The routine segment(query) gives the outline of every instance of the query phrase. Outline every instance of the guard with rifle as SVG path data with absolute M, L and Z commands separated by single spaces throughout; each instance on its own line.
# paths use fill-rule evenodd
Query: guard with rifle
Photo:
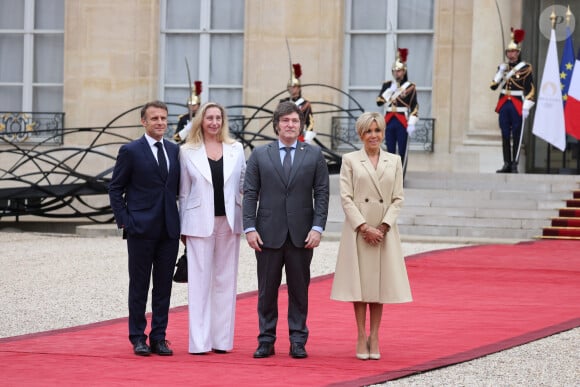
M 503 167 L 495 172 L 500 173 L 518 173 L 518 164 L 525 120 L 534 104 L 535 89 L 533 81 L 533 69 L 531 64 L 521 60 L 521 43 L 526 35 L 524 30 L 511 28 L 511 41 L 505 49 L 505 53 L 508 62 L 499 64 L 496 74 L 490 86 L 492 90 L 501 90 L 495 111 L 498 115 L 502 139 Z
M 399 47 L 396 59 L 392 67 L 392 73 L 394 80 L 385 81 L 376 100 L 377 106 L 385 106 L 385 119 L 386 123 L 385 140 L 387 151 L 394 154 L 399 153 L 403 164 L 403 171 L 406 171 L 408 147 L 408 138 L 414 132 L 416 123 L 418 122 L 418 109 L 416 85 L 408 80 L 407 69 L 407 61 L 408 49 Z
M 198 80 L 194 82 L 194 86 L 191 91 L 191 94 L 187 101 L 188 113 L 180 116 L 175 133 L 173 140 L 178 143 L 185 142 L 186 139 L 191 129 L 191 125 L 194 117 L 201 104 L 202 82 Z

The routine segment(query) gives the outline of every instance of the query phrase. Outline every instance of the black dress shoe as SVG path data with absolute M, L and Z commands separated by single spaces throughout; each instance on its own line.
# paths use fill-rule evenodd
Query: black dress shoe
M 169 342 L 166 340 L 162 340 L 154 342 L 151 345 L 151 352 L 157 354 L 161 356 L 169 356 L 173 355 L 173 351 L 169 348 Z
M 228 352 L 225 350 L 217 349 L 213 349 L 213 352 L 217 354 L 225 354 Z
M 308 356 L 306 351 L 305 348 L 304 344 L 300 343 L 292 343 L 290 347 L 290 357 L 298 359 L 305 358 Z
M 512 169 L 511 167 L 511 163 L 504 163 L 503 167 L 496 171 L 496 173 L 511 173 Z
M 274 345 L 271 343 L 260 343 L 257 349 L 253 355 L 254 358 L 265 358 L 271 356 L 275 354 Z
M 140 340 L 133 344 L 134 352 L 136 355 L 143 356 L 148 356 L 151 354 L 151 350 L 149 346 L 146 344 L 144 340 Z

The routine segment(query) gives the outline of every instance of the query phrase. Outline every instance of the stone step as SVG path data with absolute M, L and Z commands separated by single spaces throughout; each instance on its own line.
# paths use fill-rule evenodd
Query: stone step
M 527 200 L 480 200 L 469 198 L 452 197 L 438 198 L 424 198 L 422 202 L 406 194 L 405 207 L 415 206 L 432 207 L 450 207 L 463 208 L 461 207 L 477 209 L 478 208 L 493 208 L 516 209 L 526 209 L 533 210 L 538 209 L 539 203 L 538 201 L 529 199 Z M 561 205 L 561 202 L 557 202 L 556 205 Z
M 580 237 L 561 236 L 545 236 L 542 235 L 534 237 L 534 239 L 549 239 L 568 240 L 576 240 L 580 241 Z
M 433 207 L 411 206 L 405 205 L 399 217 L 410 216 L 436 216 L 459 217 L 494 218 L 519 219 L 548 219 L 557 215 L 558 211 L 554 209 L 539 209 L 534 211 L 530 211 L 526 209 L 485 208 L 451 207 Z
M 455 173 L 433 172 L 409 172 L 405 179 L 405 188 L 437 189 L 454 190 L 452 189 L 483 191 L 489 190 L 496 191 L 537 192 L 560 192 L 572 191 L 580 188 L 580 176 L 574 175 L 555 175 L 533 174 L 477 174 Z
M 477 174 L 430 172 L 416 172 L 408 171 L 405 181 L 405 202 L 398 220 L 399 229 L 402 235 L 411 236 L 458 238 L 481 238 L 532 239 L 542 235 L 542 229 L 550 226 L 552 218 L 558 216 L 559 212 L 580 188 L 580 176 L 572 175 L 504 174 Z M 331 192 L 329 216 L 327 227 L 327 231 L 340 231 L 344 220 L 339 194 L 339 176 L 334 174 L 331 178 Z
M 518 182 L 547 182 L 558 183 L 573 182 L 580 183 L 580 175 L 539 174 L 527 174 L 523 173 L 513 174 L 483 173 L 444 172 L 426 171 L 408 171 L 404 182 L 417 180 L 424 181 L 430 180 L 443 181 L 453 181 L 457 182 L 478 181 L 490 181 L 511 183 Z M 580 187 L 575 188 L 580 190 Z
M 580 227 L 580 218 L 562 217 L 554 217 L 556 218 L 552 218 L 551 225 L 557 227 Z
M 529 201 L 499 201 L 476 207 L 474 203 L 469 201 L 453 201 L 449 200 L 441 201 L 434 201 L 428 204 L 417 201 L 408 202 L 406 199 L 403 208 L 399 217 L 410 216 L 436 216 L 459 217 L 492 218 L 525 219 L 548 219 L 551 217 L 557 216 L 560 202 L 554 202 L 553 205 L 542 207 L 537 202 Z M 340 202 L 340 198 L 336 195 L 331 195 L 330 199 L 329 216 L 329 220 L 340 221 L 344 220 L 344 215 Z
M 502 228 L 482 228 L 472 227 L 464 228 L 445 226 L 412 226 L 400 225 L 399 230 L 402 235 L 415 235 L 432 236 L 447 237 L 468 238 L 472 237 L 477 238 L 491 238 L 496 239 L 501 238 L 525 240 L 534 238 L 534 236 L 541 234 L 541 230 L 508 229 Z
M 449 197 L 461 199 L 486 200 L 533 200 L 551 202 L 557 201 L 562 205 L 570 198 L 569 191 L 553 192 L 516 191 L 484 190 L 480 191 L 466 190 L 453 190 L 433 189 L 425 188 L 421 189 L 415 188 L 404 188 L 405 198 L 405 206 L 412 200 L 418 200 L 437 198 L 449 198 Z
M 492 228 L 517 229 L 526 229 L 537 230 L 542 228 L 551 224 L 551 219 L 513 219 L 496 217 L 496 218 L 457 217 L 439 216 L 411 216 L 401 215 L 398 220 L 398 224 L 428 226 L 452 226 L 469 228 L 469 227 Z
M 559 216 L 564 217 L 580 217 L 580 208 L 561 208 L 557 211 L 559 212 Z
M 542 232 L 542 236 L 550 236 L 569 237 L 580 238 L 580 227 L 545 227 Z

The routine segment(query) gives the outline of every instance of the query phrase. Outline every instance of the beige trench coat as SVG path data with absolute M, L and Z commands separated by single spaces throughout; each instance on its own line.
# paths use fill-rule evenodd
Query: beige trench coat
M 342 301 L 358 301 L 370 303 L 399 303 L 412 301 L 412 297 L 396 221 L 404 199 L 403 192 L 403 176 L 401 160 L 399 156 L 381 150 L 378 164 L 375 170 L 364 149 L 343 155 L 340 176 L 340 189 L 342 205 L 345 215 L 331 295 L 332 299 Z M 384 223 L 388 224 L 390 228 L 381 244 L 373 247 L 364 241 L 362 235 L 354 230 L 364 223 L 374 227 Z

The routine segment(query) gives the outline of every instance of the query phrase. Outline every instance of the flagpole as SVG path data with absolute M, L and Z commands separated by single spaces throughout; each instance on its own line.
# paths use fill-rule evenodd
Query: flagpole
M 569 5 L 568 6 L 567 11 L 565 15 L 566 15 L 565 19 L 566 19 L 567 32 L 569 32 L 570 21 L 571 17 L 571 13 Z M 566 150 L 568 149 L 565 149 L 563 153 L 562 162 L 562 169 L 565 170 L 567 169 L 567 163 Z

